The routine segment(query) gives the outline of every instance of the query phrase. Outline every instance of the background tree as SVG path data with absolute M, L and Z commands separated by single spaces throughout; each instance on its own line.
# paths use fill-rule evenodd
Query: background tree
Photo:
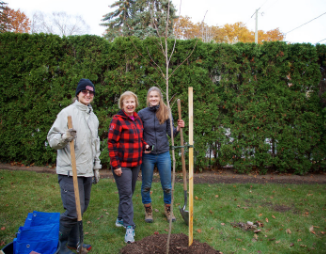
M 66 12 L 54 12 L 51 14 L 46 14 L 42 12 L 38 11 L 32 15 L 31 25 L 31 33 L 41 33 L 39 32 L 56 34 L 61 36 L 80 35 L 87 34 L 89 31 L 89 27 L 82 17 L 78 15 L 75 16 L 67 14 Z
M 0 1 L 0 33 L 6 32 L 8 29 L 8 17 L 6 12 L 5 10 L 9 7 L 5 6 L 8 4 L 2 1 Z
M 133 13 L 132 9 L 134 6 L 136 2 L 136 0 L 118 0 L 108 7 L 112 8 L 116 8 L 117 6 L 117 9 L 108 13 L 104 15 L 102 21 L 104 21 L 105 22 L 100 24 L 107 27 L 105 38 L 106 36 L 109 40 L 113 40 L 115 37 L 127 35 L 124 33 L 127 32 L 129 24 L 128 23 L 132 18 L 132 13 Z
M 200 38 L 204 42 L 208 42 L 213 41 L 217 43 L 226 43 L 233 44 L 239 42 L 255 42 L 255 35 L 254 31 L 250 31 L 242 22 L 237 22 L 233 24 L 226 24 L 222 27 L 216 25 L 214 26 L 210 26 L 205 23 L 193 23 L 190 17 L 185 17 L 181 16 L 175 20 L 176 23 L 178 19 L 179 24 L 175 32 L 175 36 L 179 39 L 186 39 Z M 265 32 L 261 30 L 258 31 L 259 35 L 258 37 L 259 39 L 258 43 L 261 43 L 265 41 L 282 41 L 284 36 L 277 27 L 276 29 Z
M 24 14 L 26 13 L 21 12 L 19 8 L 17 11 L 13 10 L 14 9 L 6 8 L 4 12 L 6 13 L 8 19 L 8 23 L 7 30 L 8 31 L 16 33 L 28 33 L 30 30 L 30 22 L 29 18 Z
M 105 37 L 111 40 L 119 36 L 135 36 L 141 39 L 152 36 L 156 36 L 157 37 L 165 32 L 166 24 L 167 10 L 168 0 L 119 0 L 110 6 L 111 9 L 117 7 L 116 10 L 106 14 L 102 20 L 107 22 L 100 24 L 108 27 L 106 33 Z M 174 6 L 170 2 L 168 29 L 169 37 L 173 36 L 173 27 L 176 10 Z

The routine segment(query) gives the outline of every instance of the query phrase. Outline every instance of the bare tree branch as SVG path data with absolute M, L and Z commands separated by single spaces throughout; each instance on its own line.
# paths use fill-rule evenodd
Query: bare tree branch
M 193 49 L 186 59 L 180 64 L 178 65 L 176 69 L 174 69 L 172 73 L 171 74 L 170 76 L 169 74 L 169 79 L 177 69 L 188 59 L 189 59 L 189 58 L 193 53 L 197 45 L 198 41 L 198 40 L 197 38 L 196 43 Z M 209 10 L 207 10 L 204 16 L 202 23 L 204 23 L 205 17 L 208 11 Z

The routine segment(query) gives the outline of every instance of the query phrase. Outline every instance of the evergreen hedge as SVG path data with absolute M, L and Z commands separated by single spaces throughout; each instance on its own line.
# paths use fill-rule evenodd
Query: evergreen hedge
M 174 95 L 172 103 L 178 98 L 182 100 L 183 119 L 188 122 L 188 86 L 194 87 L 194 118 L 195 168 L 203 171 L 209 167 L 220 167 L 231 165 L 240 173 L 255 169 L 264 174 L 270 167 L 281 172 L 293 171 L 298 174 L 304 174 L 310 171 L 325 170 L 325 122 L 326 112 L 323 108 L 325 97 L 321 72 L 326 66 L 326 45 L 296 44 L 288 45 L 283 42 L 269 42 L 262 45 L 240 43 L 233 45 L 198 42 L 196 49 L 189 59 L 175 72 L 170 81 L 170 98 Z M 101 157 L 104 167 L 109 165 L 107 146 L 108 127 L 112 117 L 118 111 L 117 100 L 123 91 L 130 90 L 138 95 L 140 102 L 140 109 L 146 106 L 145 102 L 147 90 L 153 85 L 160 86 L 165 92 L 165 85 L 151 58 L 164 68 L 164 60 L 157 43 L 156 39 L 151 38 L 141 41 L 136 38 L 117 38 L 111 43 L 100 37 L 87 35 L 63 37 L 47 34 L 23 34 L 5 33 L 0 35 L 0 87 L 2 95 L 0 101 L 0 162 L 18 161 L 24 164 L 46 165 L 55 163 L 56 153 L 47 145 L 46 136 L 59 111 L 72 102 L 77 84 L 80 78 L 89 78 L 96 86 L 96 96 L 93 103 L 94 110 L 100 121 Z M 175 52 L 172 56 L 170 70 L 174 70 L 187 56 L 195 45 L 195 40 L 177 41 Z M 177 106 L 173 103 L 173 117 L 177 119 Z M 177 153 L 177 167 L 181 171 L 181 160 Z M 173 47 L 173 41 L 169 41 L 169 48 Z M 188 134 L 185 130 L 185 141 Z

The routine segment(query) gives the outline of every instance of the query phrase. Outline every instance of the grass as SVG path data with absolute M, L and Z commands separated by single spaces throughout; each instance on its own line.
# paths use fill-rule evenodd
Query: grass
M 194 189 L 194 239 L 205 242 L 214 248 L 225 253 L 326 253 L 326 185 L 307 185 L 247 184 L 195 184 Z M 12 241 L 19 227 L 23 224 L 28 212 L 35 210 L 46 212 L 63 212 L 57 180 L 57 175 L 31 172 L 0 170 L 0 249 Z M 101 179 L 98 185 L 93 185 L 90 205 L 83 218 L 85 242 L 93 244 L 92 253 L 119 253 L 119 250 L 125 246 L 124 239 L 124 229 L 115 227 L 114 223 L 117 215 L 118 195 L 116 185 L 112 179 Z M 154 223 L 148 224 L 144 222 L 144 210 L 141 202 L 140 187 L 142 183 L 138 182 L 133 199 L 134 205 L 134 219 L 137 226 L 136 231 L 136 241 L 152 234 L 156 231 L 165 235 L 168 230 L 168 224 L 163 215 L 163 201 L 160 183 L 154 183 L 152 188 L 153 208 L 159 211 L 154 213 Z M 177 220 L 172 229 L 173 234 L 183 233 L 188 235 L 188 228 L 185 224 L 178 210 L 178 206 L 183 206 L 183 196 L 182 185 L 177 183 L 175 187 L 175 207 L 174 212 Z M 255 234 L 252 230 L 245 231 L 238 227 L 233 227 L 232 222 L 254 222 L 259 221 L 264 224 L 260 233 Z

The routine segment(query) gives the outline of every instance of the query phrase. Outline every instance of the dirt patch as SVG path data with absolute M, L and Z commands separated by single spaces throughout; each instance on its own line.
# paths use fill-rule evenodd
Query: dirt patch
M 284 205 L 275 205 L 271 208 L 275 211 L 280 212 L 286 212 L 292 210 L 292 208 Z
M 312 174 L 309 174 L 302 176 L 290 174 L 270 173 L 265 175 L 259 175 L 254 172 L 247 174 L 238 174 L 234 173 L 231 169 L 221 169 L 223 170 L 206 171 L 203 173 L 194 173 L 193 178 L 195 184 L 208 184 L 223 183 L 227 184 L 242 183 L 249 183 L 266 184 L 270 183 L 283 184 L 326 184 L 326 173 L 324 172 Z M 20 165 L 12 165 L 8 164 L 0 163 L 0 169 L 17 170 L 32 171 L 40 173 L 50 173 L 55 174 L 55 168 L 49 166 L 47 167 L 28 166 Z M 107 169 L 100 170 L 101 178 L 113 178 L 111 170 Z M 177 183 L 182 183 L 182 173 L 177 171 L 175 179 Z M 153 181 L 158 183 L 160 180 L 158 172 L 154 172 Z M 137 180 L 141 180 L 141 172 L 140 172 Z
M 139 241 L 137 241 L 131 244 L 126 245 L 121 251 L 122 254 L 166 254 L 167 234 L 157 234 L 159 235 L 154 235 L 146 237 Z M 189 248 L 188 243 L 188 237 L 184 234 L 171 234 L 170 242 L 170 246 L 169 253 L 174 254 L 222 254 L 222 252 L 214 249 L 206 243 L 202 243 L 196 240 L 194 240 L 192 245 Z

